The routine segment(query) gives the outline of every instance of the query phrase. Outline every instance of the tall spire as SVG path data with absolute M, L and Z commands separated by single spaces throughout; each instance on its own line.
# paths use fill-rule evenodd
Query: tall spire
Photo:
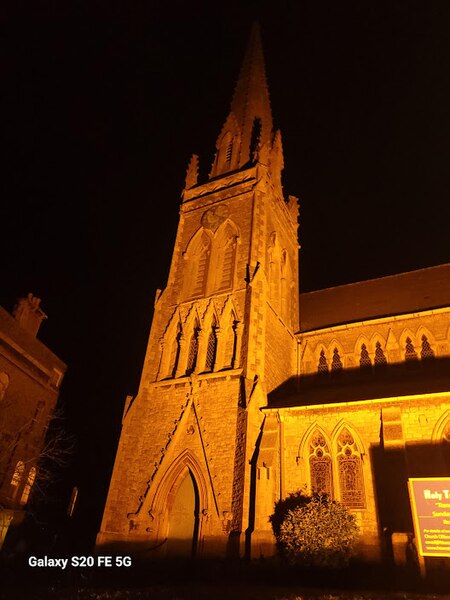
M 273 124 L 267 83 L 259 23 L 254 23 L 252 27 L 249 42 L 231 103 L 231 110 L 227 118 L 217 141 L 216 147 L 217 151 L 211 175 L 215 176 L 242 167 L 250 161 L 256 160 L 259 150 L 271 143 Z

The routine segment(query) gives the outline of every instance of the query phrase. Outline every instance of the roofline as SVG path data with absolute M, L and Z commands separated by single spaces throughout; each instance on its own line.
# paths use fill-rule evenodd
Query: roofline
M 436 265 L 430 267 L 426 267 L 419 269 L 412 270 L 374 278 L 347 283 L 320 289 L 314 290 L 307 292 L 300 292 L 300 295 L 320 293 L 327 290 L 333 290 L 338 288 L 342 288 L 355 285 L 384 280 L 391 278 L 397 278 L 404 275 L 408 275 L 414 273 L 418 273 L 422 271 L 431 271 L 431 270 L 443 267 L 450 267 L 450 263 L 444 263 Z
M 355 327 L 367 325 L 371 325 L 385 321 L 393 321 L 409 319 L 431 315 L 442 313 L 450 312 L 450 305 L 446 305 L 440 307 L 432 308 L 419 311 L 404 313 L 397 313 L 379 316 L 341 323 L 331 324 L 323 327 L 319 327 L 314 329 L 300 330 L 295 333 L 295 337 L 302 336 L 306 334 L 321 333 L 328 331 L 332 332 L 340 330 L 349 329 Z

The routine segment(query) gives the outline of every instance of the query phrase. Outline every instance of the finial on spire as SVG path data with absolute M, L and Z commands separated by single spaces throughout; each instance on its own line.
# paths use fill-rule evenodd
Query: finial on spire
M 199 162 L 198 155 L 193 154 L 191 158 L 187 169 L 185 181 L 185 189 L 191 188 L 197 184 L 198 180 L 198 172 Z

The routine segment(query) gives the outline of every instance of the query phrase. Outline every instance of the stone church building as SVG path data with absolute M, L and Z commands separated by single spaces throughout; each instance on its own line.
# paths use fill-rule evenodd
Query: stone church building
M 180 219 L 166 289 L 157 292 L 153 320 L 138 395 L 126 399 L 120 440 L 97 545 L 152 557 L 184 554 L 202 556 L 268 556 L 276 551 L 269 518 L 277 501 L 302 488 L 327 492 L 356 515 L 360 528 L 360 556 L 377 560 L 403 550 L 413 529 L 407 487 L 407 477 L 450 476 L 450 264 L 312 292 L 299 295 L 298 201 L 294 196 L 284 197 L 282 188 L 283 152 L 280 131 L 274 130 L 259 31 L 254 26 L 227 117 L 217 139 L 215 158 L 207 181 L 198 181 L 198 157 L 194 155 L 189 164 L 180 210 Z

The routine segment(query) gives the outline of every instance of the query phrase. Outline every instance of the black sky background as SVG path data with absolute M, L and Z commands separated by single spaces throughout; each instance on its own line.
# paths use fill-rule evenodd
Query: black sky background
M 190 154 L 199 153 L 201 178 L 206 178 L 212 162 L 215 142 L 227 114 L 253 18 L 260 18 L 274 121 L 282 132 L 285 160 L 284 191 L 300 197 L 300 274 L 302 292 L 439 264 L 450 261 L 449 211 L 450 71 L 450 3 L 446 1 L 330 2 L 142 2 L 39 2 L 19 9 L 16 4 L 3 9 L 1 54 L 3 89 L 0 109 L 2 137 L 2 280 L 0 304 L 11 311 L 16 298 L 31 291 L 40 298 L 49 317 L 38 336 L 69 365 L 60 400 L 67 414 L 67 428 L 77 438 L 77 451 L 63 479 L 64 503 L 73 484 L 80 486 L 79 528 L 91 541 L 98 528 L 120 430 L 120 419 L 126 394 L 136 392 L 149 331 L 155 290 L 165 286 L 177 224 L 180 195 Z

